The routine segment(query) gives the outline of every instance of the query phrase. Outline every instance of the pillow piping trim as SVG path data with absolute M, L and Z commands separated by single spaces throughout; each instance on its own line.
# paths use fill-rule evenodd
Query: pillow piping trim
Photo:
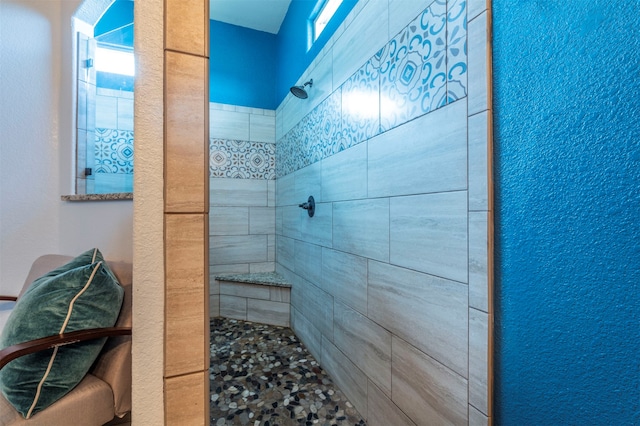
M 24 419 L 28 419 L 31 417 L 32 413 L 36 406 L 40 396 L 42 388 L 49 375 L 58 352 L 59 346 L 55 346 L 47 368 L 37 387 L 33 402 Z M 59 332 L 60 335 L 65 331 L 71 316 L 75 302 L 89 287 L 91 285 L 97 271 L 102 264 L 101 260 L 95 266 L 85 286 L 80 290 L 70 302 L 66 318 Z M 94 253 L 94 260 L 95 258 L 95 252 Z

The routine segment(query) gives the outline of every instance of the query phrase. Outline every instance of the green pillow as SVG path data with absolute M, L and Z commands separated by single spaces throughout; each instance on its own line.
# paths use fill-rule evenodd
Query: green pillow
M 61 266 L 34 280 L 27 289 L 27 291 L 31 290 L 37 287 L 42 283 L 46 281 L 50 278 L 81 266 L 89 265 L 99 261 L 104 261 L 103 254 L 96 248 L 88 250 Z
M 52 335 L 86 329 L 112 326 L 116 323 L 124 296 L 124 291 L 104 261 L 98 261 L 55 274 L 51 272 L 36 280 L 17 302 L 0 336 L 0 350 L 15 344 Z M 11 362 L 0 370 L 0 390 L 6 399 L 27 419 L 52 404 L 73 389 L 84 377 L 99 354 L 105 342 L 106 338 L 60 347 L 21 357 Z

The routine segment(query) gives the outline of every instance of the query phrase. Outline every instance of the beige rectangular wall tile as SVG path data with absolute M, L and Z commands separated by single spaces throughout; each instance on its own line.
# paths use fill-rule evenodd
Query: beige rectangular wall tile
M 448 106 L 439 109 L 375 137 L 368 142 L 368 197 L 392 196 L 467 189 L 467 121 L 466 100 L 461 100 Z
M 313 87 L 308 90 L 309 98 L 301 103 L 299 99 L 292 98 L 292 104 L 298 106 L 294 112 L 294 114 L 297 112 L 306 115 L 319 104 L 336 90 L 339 88 L 333 85 L 332 77 L 333 67 L 333 60 L 332 55 L 320 52 L 298 80 L 296 85 L 301 85 L 313 78 Z
M 275 234 L 275 207 L 251 207 L 249 211 L 249 234 Z
M 210 110 L 210 120 L 211 138 L 235 140 L 249 141 L 250 137 L 250 114 L 242 112 L 232 111 Z
M 246 207 L 211 207 L 209 214 L 209 222 L 210 235 L 245 235 L 249 234 L 249 209 Z
M 208 339 L 208 324 L 209 312 L 205 310 L 208 304 L 208 288 L 206 278 L 205 236 L 206 228 L 205 223 L 206 215 L 191 214 L 187 215 L 165 215 L 165 376 L 178 375 L 205 369 L 208 363 L 208 350 L 205 343 Z
M 367 143 L 362 143 L 322 160 L 322 200 L 326 202 L 366 198 L 367 196 Z
M 275 117 L 271 116 L 251 114 L 249 118 L 249 140 L 255 142 L 262 142 L 275 143 Z
M 336 41 L 332 50 L 333 54 L 333 87 L 338 87 L 356 70 L 369 59 L 389 41 L 388 26 L 388 5 L 386 1 L 370 1 L 364 5 L 354 20 L 345 28 L 344 32 Z
M 291 308 L 292 314 L 292 327 L 294 330 L 296 335 L 304 344 L 316 360 L 321 360 L 322 352 L 322 336 L 320 331 L 316 328 L 313 325 L 308 319 L 292 306 Z
M 479 411 L 473 406 L 469 405 L 469 426 L 489 426 L 492 424 L 489 417 Z
M 334 344 L 387 395 L 391 397 L 391 333 L 381 327 L 360 313 L 335 300 L 334 307 Z
M 290 323 L 290 306 L 288 302 L 278 302 L 266 300 L 248 299 L 247 306 L 247 321 L 269 324 L 288 327 Z
M 489 112 L 485 111 L 472 116 L 468 118 L 469 128 L 469 139 L 468 143 L 469 157 L 469 184 L 469 210 L 476 211 L 485 211 L 489 209 L 489 195 L 490 173 L 489 166 L 490 162 L 489 139 Z
M 307 201 L 309 196 L 314 196 L 315 202 L 318 203 L 322 201 L 321 193 L 322 191 L 322 174 L 321 163 L 320 161 L 295 172 L 295 199 L 293 201 L 296 206 Z
M 225 318 L 229 318 L 243 320 L 247 320 L 247 298 L 241 297 L 224 295 L 220 295 L 220 316 Z
M 389 40 L 397 34 L 403 29 L 412 21 L 432 2 L 428 0 L 389 0 Z
M 295 241 L 295 272 L 303 278 L 320 287 L 322 282 L 322 247 L 318 245 L 304 242 L 302 241 Z
M 293 205 L 297 205 L 301 202 L 297 201 L 295 189 L 295 173 L 290 173 L 290 174 L 280 177 L 276 180 L 276 200 L 277 206 Z
M 211 263 L 209 267 L 211 279 L 212 283 L 216 275 L 226 274 L 230 274 L 249 273 L 249 263 L 244 263 L 242 264 L 229 264 L 211 265 Z M 211 257 L 209 261 L 211 262 Z
M 245 236 L 212 236 L 210 239 L 210 259 L 211 265 L 240 263 L 267 262 L 267 235 L 247 235 Z
M 212 275 L 210 270 L 209 275 L 210 279 L 209 284 L 209 294 L 213 295 L 214 294 L 220 294 L 220 283 L 215 277 L 215 275 Z
M 297 308 L 299 312 L 307 317 L 307 318 L 320 332 L 331 340 L 333 339 L 333 297 L 316 286 L 303 279 L 295 282 L 292 291 L 292 305 Z
M 322 288 L 337 299 L 353 308 L 361 313 L 366 315 L 367 311 L 367 261 L 365 258 L 325 248 L 323 248 L 322 255 Z
M 118 113 L 117 104 L 118 99 L 115 97 L 97 95 L 96 98 L 96 113 L 95 124 L 96 128 L 118 129 L 117 128 Z
M 303 214 L 307 214 L 296 205 L 294 206 L 288 206 L 282 207 L 282 235 L 292 238 L 300 239 L 300 232 L 301 222 L 303 218 Z
M 490 65 L 489 58 L 489 33 L 487 17 L 488 16 L 486 11 L 468 23 L 468 103 L 469 101 L 468 112 L 471 115 L 486 110 L 490 108 L 489 88 L 490 82 L 489 69 Z
M 368 386 L 368 409 L 367 422 L 368 426 L 416 426 L 416 424 L 407 417 L 405 413 L 386 396 L 373 382 L 369 381 Z
M 469 0 L 468 3 L 467 20 L 470 21 L 479 15 L 479 14 L 488 9 L 489 5 L 488 4 L 488 0 Z
M 117 119 L 118 121 L 117 129 L 122 130 L 127 130 L 134 131 L 133 122 L 134 104 L 133 99 L 119 98 L 117 101 L 118 115 Z
M 267 196 L 268 200 L 267 205 L 271 207 L 275 207 L 276 205 L 276 179 L 272 179 L 267 181 Z
M 220 281 L 220 295 L 226 295 L 258 299 L 269 300 L 270 296 L 269 286 L 254 284 L 232 282 Z
M 207 95 L 208 59 L 190 55 L 166 51 L 165 58 L 165 212 L 208 212 L 207 184 L 209 165 L 208 145 L 209 146 L 206 115 L 208 104 Z
M 393 376 L 392 393 L 392 399 L 416 424 L 435 425 L 466 425 L 468 420 L 467 407 L 467 383 L 465 379 L 401 339 L 394 336 L 393 341 L 392 372 Z
M 391 263 L 446 278 L 466 283 L 468 279 L 467 195 L 465 191 L 442 193 L 392 198 L 390 211 L 390 259 Z
M 210 318 L 215 318 L 220 316 L 220 295 L 218 294 L 213 294 L 209 296 L 209 314 Z
M 276 237 L 274 234 L 271 234 L 267 235 L 267 262 L 273 263 L 275 262 L 276 254 Z
M 466 285 L 410 270 L 369 260 L 369 270 L 368 315 L 371 319 L 465 377 L 467 376 L 468 353 L 468 322 L 467 289 Z
M 165 421 L 167 426 L 181 426 L 185 425 L 196 426 L 200 425 L 203 426 L 209 426 L 209 377 L 208 370 L 182 376 L 165 378 Z
M 296 242 L 294 239 L 278 236 L 276 239 L 276 258 L 278 263 L 287 268 L 291 271 L 295 271 L 295 267 L 296 255 L 295 248 Z
M 251 263 L 249 266 L 250 273 L 256 273 L 273 272 L 275 269 L 275 262 L 271 261 L 269 262 L 255 263 Z
M 165 0 L 165 48 L 188 53 L 209 58 L 209 2 L 200 0 Z
M 389 199 L 371 199 L 358 201 L 338 202 L 333 204 L 333 248 L 338 250 L 382 261 L 388 261 L 389 257 Z
M 470 306 L 485 312 L 489 312 L 489 264 L 489 253 L 488 240 L 489 226 L 488 222 L 489 216 L 489 212 L 469 212 L 469 302 Z
M 367 414 L 367 376 L 354 364 L 335 346 L 323 335 L 322 342 L 322 354 L 321 363 L 323 367 L 329 374 L 338 387 L 343 391 L 350 401 L 363 417 Z
M 278 236 L 283 234 L 283 223 L 284 211 L 285 207 L 276 207 L 275 214 L 275 232 Z
M 233 206 L 238 207 L 243 206 L 247 207 L 258 206 L 267 206 L 268 191 L 267 180 L 253 179 L 212 178 L 211 177 L 209 186 L 210 190 L 210 202 L 211 206 Z
M 489 314 L 473 309 L 469 309 L 469 403 L 487 416 L 489 413 L 489 401 L 490 393 L 488 375 L 489 363 Z
M 274 286 L 270 286 L 269 290 L 270 294 L 269 300 L 277 302 L 285 302 L 290 303 L 290 288 L 284 287 Z
M 304 241 L 330 247 L 332 246 L 332 228 L 333 220 L 332 216 L 333 212 L 332 207 L 332 203 L 322 203 L 316 202 L 314 216 L 311 218 L 305 210 L 300 209 L 300 231 L 299 238 Z

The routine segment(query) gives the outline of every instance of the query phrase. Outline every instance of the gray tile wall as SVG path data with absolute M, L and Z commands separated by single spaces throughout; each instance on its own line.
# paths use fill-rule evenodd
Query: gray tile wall
M 210 313 L 211 317 L 220 316 L 220 289 L 214 278 L 218 274 L 268 272 L 275 271 L 275 253 L 276 249 L 275 228 L 276 224 L 275 209 L 275 170 L 268 152 L 274 152 L 275 134 L 275 111 L 210 103 L 210 132 L 211 142 L 209 215 Z M 223 291 L 226 311 L 234 310 L 236 317 L 247 318 L 247 301 Z M 229 152 L 234 152 L 233 158 L 224 157 Z M 252 314 L 261 310 L 249 310 Z
M 491 334 L 493 318 L 491 296 L 492 199 L 490 174 L 491 142 L 489 18 L 490 1 L 362 0 L 300 79 L 315 78 L 308 101 L 287 96 L 276 112 L 277 162 L 275 229 L 276 237 L 276 269 L 293 284 L 291 299 L 291 326 L 371 425 L 491 424 Z M 347 99 L 361 74 L 366 84 L 356 86 L 372 92 L 361 96 L 374 104 L 386 102 L 387 89 L 366 66 L 384 60 L 381 48 L 390 40 L 402 42 L 401 31 L 414 34 L 415 29 L 406 26 L 427 8 L 432 7 L 429 19 L 446 9 L 448 30 L 444 38 L 456 48 L 456 59 L 464 60 L 469 72 L 445 83 L 452 87 L 442 102 L 418 114 L 400 98 L 392 101 L 406 109 L 391 118 L 379 116 L 394 108 L 362 108 L 361 113 L 373 111 L 374 116 L 359 115 L 347 110 L 354 102 Z M 316 217 L 310 218 L 297 205 L 311 195 L 316 199 Z M 453 19 L 458 19 L 464 13 L 463 39 L 454 40 Z M 316 122 L 319 115 L 340 121 L 320 128 Z M 398 56 L 396 66 L 407 66 Z

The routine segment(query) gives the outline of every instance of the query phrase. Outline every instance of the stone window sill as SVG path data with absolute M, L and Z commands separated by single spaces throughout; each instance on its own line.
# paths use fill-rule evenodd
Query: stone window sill
M 101 201 L 124 200 L 133 200 L 133 192 L 127 192 L 125 193 L 116 193 L 94 194 L 86 194 L 64 195 L 61 196 L 62 201 Z

